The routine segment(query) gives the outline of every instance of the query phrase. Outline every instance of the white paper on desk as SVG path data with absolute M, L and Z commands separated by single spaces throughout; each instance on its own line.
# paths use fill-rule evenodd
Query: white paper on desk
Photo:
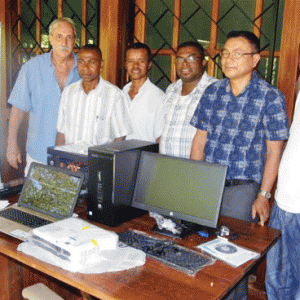
M 88 153 L 88 148 L 94 145 L 84 142 L 78 142 L 78 143 L 62 145 L 63 146 L 56 146 L 55 149 L 56 150 L 67 152 L 69 152 L 79 154 L 83 154 L 87 155 Z
M 256 259 L 261 256 L 259 253 L 239 246 L 233 243 L 222 237 L 219 237 L 213 240 L 197 246 L 197 248 L 201 249 L 206 252 L 215 257 L 233 266 L 233 267 L 237 267 L 252 259 Z
M 2 209 L 6 207 L 10 204 L 8 200 L 0 200 L 0 209 Z
M 18 250 L 24 253 L 39 259 L 43 261 L 62 268 L 63 269 L 74 272 L 78 272 L 86 274 L 98 274 L 108 272 L 114 272 L 121 271 L 129 269 L 143 265 L 145 263 L 146 257 L 145 253 L 139 250 L 129 247 L 125 247 L 123 248 L 119 247 L 115 250 L 103 250 L 97 262 L 92 262 L 94 264 L 76 268 L 72 265 L 66 260 L 62 259 L 48 251 L 32 243 L 27 241 L 22 243 L 18 246 Z

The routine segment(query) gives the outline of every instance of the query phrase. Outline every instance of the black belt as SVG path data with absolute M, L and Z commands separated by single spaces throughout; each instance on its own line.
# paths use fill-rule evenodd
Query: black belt
M 225 186 L 230 187 L 228 186 L 232 186 L 241 185 L 254 183 L 254 181 L 252 180 L 248 180 L 236 179 L 233 179 L 229 180 L 225 180 Z

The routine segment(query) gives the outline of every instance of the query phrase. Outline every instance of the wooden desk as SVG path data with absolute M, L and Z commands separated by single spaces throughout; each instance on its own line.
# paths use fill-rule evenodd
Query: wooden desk
M 15 300 L 21 299 L 21 292 L 23 288 L 37 282 L 43 282 L 66 299 L 79 299 L 80 295 L 79 290 L 100 299 L 131 299 L 140 300 L 152 299 L 222 299 L 259 261 L 251 261 L 238 268 L 234 268 L 220 261 L 216 261 L 213 265 L 205 268 L 192 277 L 147 257 L 146 265 L 125 271 L 92 275 L 87 275 L 69 272 L 56 267 L 17 251 L 19 241 L 4 234 L 0 234 L 0 300 L 8 299 Z M 231 230 L 239 233 L 239 237 L 234 241 L 239 245 L 247 247 L 264 255 L 280 236 L 280 231 L 265 227 L 229 218 L 221 218 L 220 224 L 228 226 Z M 149 233 L 156 222 L 147 214 L 124 224 L 114 229 L 117 233 L 128 228 L 138 229 Z M 176 240 L 180 244 L 191 247 L 208 240 L 194 234 L 182 240 Z

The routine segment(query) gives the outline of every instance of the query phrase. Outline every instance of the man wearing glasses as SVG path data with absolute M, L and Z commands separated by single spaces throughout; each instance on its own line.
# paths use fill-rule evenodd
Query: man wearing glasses
M 221 59 L 222 70 L 227 78 L 217 82 L 208 87 L 200 101 L 191 122 L 197 129 L 193 142 L 191 152 L 192 159 L 221 164 L 228 166 L 227 175 L 220 214 L 249 221 L 253 220 L 258 215 L 260 219 L 259 223 L 263 226 L 269 217 L 269 200 L 271 196 L 270 192 L 276 179 L 284 140 L 288 139 L 288 124 L 284 97 L 280 91 L 260 78 L 255 70 L 260 60 L 260 41 L 253 33 L 245 31 L 233 31 L 228 34 L 227 40 L 221 53 Z M 243 280 L 239 286 L 232 292 L 230 299 L 247 299 L 247 280 Z
M 223 72 L 227 78 L 212 85 L 207 89 L 200 101 L 190 124 L 198 128 L 192 144 L 191 159 L 204 160 L 208 162 L 224 164 L 228 166 L 227 178 L 225 186 L 234 191 L 238 190 L 244 192 L 231 194 L 226 200 L 226 188 L 222 205 L 221 214 L 250 221 L 258 215 L 260 219 L 260 225 L 264 225 L 269 217 L 269 205 L 270 193 L 277 176 L 278 168 L 284 141 L 288 138 L 288 123 L 284 97 L 280 91 L 260 78 L 254 70 L 258 65 L 260 58 L 259 50 L 260 46 L 259 40 L 253 33 L 245 31 L 233 31 L 227 36 L 227 40 L 221 53 L 222 59 L 221 63 Z M 252 193 L 242 190 L 250 185 L 254 187 Z
M 204 51 L 201 45 L 196 42 L 187 42 L 179 45 L 176 56 L 176 70 L 179 80 L 169 86 L 166 91 L 166 96 L 164 108 L 165 126 L 160 141 L 160 153 L 175 156 L 186 158 L 189 158 L 192 141 L 197 129 L 190 125 L 190 121 L 194 113 L 200 98 L 207 86 L 216 81 L 217 80 L 207 75 L 204 69 L 206 61 L 204 59 Z

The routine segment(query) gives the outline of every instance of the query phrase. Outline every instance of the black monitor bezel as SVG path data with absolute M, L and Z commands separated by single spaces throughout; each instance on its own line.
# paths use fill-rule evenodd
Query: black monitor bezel
M 204 226 L 212 228 L 217 228 L 218 224 L 219 216 L 224 188 L 227 170 L 227 166 L 222 165 L 218 164 L 214 164 L 177 157 L 165 155 L 157 153 L 142 151 L 140 161 L 135 187 L 133 195 L 132 204 L 133 207 L 160 214 L 164 216 L 181 220 Z M 143 163 L 147 156 L 161 156 L 167 159 L 185 161 L 188 163 L 197 164 L 211 168 L 216 168 L 223 172 L 219 198 L 218 199 L 218 203 L 213 220 L 205 219 L 198 216 L 193 216 L 170 210 L 158 207 L 137 201 L 137 196 L 140 185 L 145 172 L 146 172 L 143 167 Z

